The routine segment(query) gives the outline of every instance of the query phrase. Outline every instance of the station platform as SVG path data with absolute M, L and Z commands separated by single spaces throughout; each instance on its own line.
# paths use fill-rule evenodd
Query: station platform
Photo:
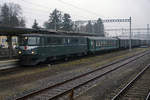
M 0 60 L 0 64 L 4 63 L 15 62 L 19 60 L 17 59 L 3 59 L 5 60 Z
M 0 60 L 0 70 L 8 69 L 12 68 L 17 67 L 17 63 L 18 59 L 4 59 L 6 60 L 2 59 L 4 60 Z

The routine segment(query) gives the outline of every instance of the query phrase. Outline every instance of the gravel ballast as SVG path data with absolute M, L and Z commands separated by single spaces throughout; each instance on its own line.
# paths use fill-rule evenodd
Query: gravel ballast
M 68 79 L 67 78 L 67 77 L 74 76 L 81 74 L 81 73 L 95 68 L 96 67 L 106 64 L 109 62 L 111 62 L 117 59 L 119 59 L 141 51 L 145 49 L 135 49 L 130 53 L 128 53 L 128 50 L 123 51 L 115 52 L 110 53 L 96 56 L 86 58 L 82 58 L 75 60 L 67 62 L 49 66 L 42 66 L 35 68 L 37 67 L 21 67 L 20 69 L 16 70 L 11 70 L 11 72 L 8 71 L 0 73 L 0 100 L 9 99 L 10 99 L 19 95 L 33 91 L 40 87 L 45 87 L 50 84 L 54 84 L 54 81 L 52 81 L 57 79 L 57 81 Z M 66 77 L 61 77 L 61 76 L 65 76 Z

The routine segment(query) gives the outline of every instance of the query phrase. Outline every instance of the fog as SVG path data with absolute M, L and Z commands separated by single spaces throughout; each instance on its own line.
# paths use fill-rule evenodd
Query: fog
M 43 27 L 43 23 L 48 20 L 49 16 L 50 13 L 56 8 L 64 13 L 69 13 L 71 16 L 73 21 L 74 20 L 94 20 L 98 18 L 107 19 L 109 19 L 114 18 L 112 19 L 119 18 L 129 18 L 131 15 L 132 19 L 132 26 L 135 27 L 145 27 L 147 26 L 145 25 L 150 23 L 150 15 L 149 11 L 150 7 L 150 1 L 148 0 L 0 0 L 0 3 L 1 5 L 6 2 L 11 2 L 19 4 L 22 8 L 23 12 L 23 16 L 25 17 L 27 23 L 27 27 L 31 27 L 33 23 L 34 19 L 38 19 L 37 20 L 41 27 L 42 25 Z M 105 24 L 108 28 L 111 27 L 128 27 L 128 23 L 119 23 L 121 24 L 115 23 L 117 24 Z

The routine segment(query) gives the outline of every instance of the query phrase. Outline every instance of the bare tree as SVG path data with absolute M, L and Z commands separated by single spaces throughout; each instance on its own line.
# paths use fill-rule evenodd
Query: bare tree
M 0 13 L 1 20 L 1 24 L 2 26 L 17 27 L 25 27 L 25 20 L 22 16 L 22 10 L 20 6 L 20 5 L 12 3 L 4 3 L 6 4 L 2 5 L 1 10 L 1 15 Z

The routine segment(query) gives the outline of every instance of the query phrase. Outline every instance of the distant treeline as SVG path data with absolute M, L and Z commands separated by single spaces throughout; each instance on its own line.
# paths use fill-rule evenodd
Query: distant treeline
M 50 14 L 49 18 L 48 20 L 44 22 L 43 27 L 39 26 L 39 25 L 36 19 L 34 21 L 32 28 L 37 29 L 43 28 L 50 29 L 58 30 L 69 31 L 81 32 L 94 33 L 98 33 L 102 35 L 100 36 L 104 36 L 104 26 L 102 20 L 99 18 L 96 23 L 91 23 L 91 21 L 87 21 L 89 22 L 85 25 L 75 25 L 71 18 L 70 14 L 66 13 L 61 14 L 63 13 L 55 8 Z M 23 17 L 22 10 L 21 6 L 17 4 L 11 3 L 6 3 L 2 5 L 0 5 L 0 26 L 18 27 L 26 27 L 26 24 L 25 17 Z
M 20 6 L 20 5 L 12 3 L 6 3 L 0 7 L 0 25 L 2 26 L 17 27 L 25 27 L 25 20 L 23 16 L 22 15 L 22 10 Z

